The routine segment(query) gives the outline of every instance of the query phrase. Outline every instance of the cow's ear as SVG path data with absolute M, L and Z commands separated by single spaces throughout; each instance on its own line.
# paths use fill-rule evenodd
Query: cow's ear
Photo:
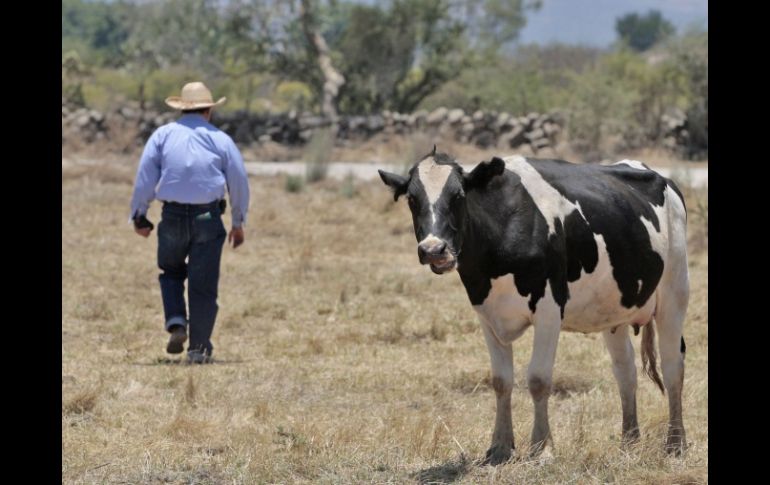
M 505 163 L 500 157 L 494 157 L 489 161 L 483 161 L 476 166 L 471 172 L 464 175 L 466 186 L 466 190 L 472 190 L 476 188 L 481 188 L 486 186 L 493 177 L 503 174 Z
M 383 171 L 384 170 L 378 170 L 379 175 L 383 182 L 393 190 L 394 197 L 394 201 L 397 201 L 400 195 L 406 194 L 409 179 L 403 176 Z

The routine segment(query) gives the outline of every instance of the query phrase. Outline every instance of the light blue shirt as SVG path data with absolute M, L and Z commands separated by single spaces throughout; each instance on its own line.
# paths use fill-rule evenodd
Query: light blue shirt
M 226 185 L 230 198 L 233 227 L 241 227 L 245 221 L 249 204 L 249 192 L 248 179 L 241 154 L 233 141 L 227 134 L 210 124 L 200 114 L 184 114 L 177 120 L 158 128 L 147 141 L 138 168 L 131 205 L 131 221 L 135 215 L 145 215 L 153 199 L 188 204 L 205 204 L 224 198 Z

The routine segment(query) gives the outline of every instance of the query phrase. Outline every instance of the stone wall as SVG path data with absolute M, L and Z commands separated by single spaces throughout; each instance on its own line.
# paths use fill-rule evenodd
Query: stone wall
M 527 145 L 534 153 L 546 148 L 553 148 L 564 137 L 565 119 L 560 113 L 515 115 L 506 112 L 482 111 L 467 113 L 461 109 L 450 109 L 441 107 L 429 112 L 424 110 L 408 114 L 387 111 L 367 116 L 342 116 L 337 124 L 337 142 L 366 140 L 379 134 L 390 135 L 405 135 L 420 133 L 430 136 L 439 135 L 444 139 L 451 138 L 460 143 L 473 144 L 481 148 L 517 149 Z M 80 146 L 100 142 L 117 144 L 125 151 L 143 146 L 154 130 L 178 117 L 178 112 L 170 110 L 162 112 L 139 109 L 138 105 L 126 105 L 112 112 L 104 113 L 91 109 L 73 106 L 62 98 L 62 144 L 70 141 Z M 332 121 L 310 113 L 260 114 L 244 112 L 222 113 L 215 111 L 213 122 L 242 146 L 276 143 L 286 146 L 302 146 L 312 138 L 314 132 L 331 127 Z M 689 143 L 686 120 L 682 114 L 665 115 L 661 120 L 665 130 L 663 145 L 672 151 Z
M 563 121 L 558 114 L 531 113 L 521 116 L 504 113 L 479 111 L 467 113 L 460 109 L 439 108 L 429 112 L 424 110 L 409 114 L 386 111 L 375 115 L 341 117 L 337 124 L 337 138 L 341 140 L 366 140 L 378 134 L 401 135 L 420 133 L 450 137 L 461 143 L 471 143 L 483 148 L 498 146 L 502 148 L 516 148 L 528 143 L 534 151 L 553 146 L 563 130 Z M 80 143 L 108 142 L 116 138 L 133 140 L 133 144 L 141 147 L 154 130 L 178 117 L 178 112 L 169 110 L 161 113 L 149 110 L 143 111 L 136 106 L 125 106 L 113 112 L 104 113 L 91 109 L 73 106 L 62 100 L 62 142 L 76 139 Z M 259 144 L 269 142 L 285 145 L 300 146 L 308 142 L 316 131 L 331 127 L 330 120 L 308 113 L 291 113 L 273 115 L 238 112 L 224 114 L 214 111 L 213 123 L 242 145 Z

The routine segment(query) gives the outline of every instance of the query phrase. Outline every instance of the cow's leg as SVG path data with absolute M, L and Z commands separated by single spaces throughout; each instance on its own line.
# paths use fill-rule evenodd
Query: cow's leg
M 668 255 L 664 272 L 656 292 L 655 328 L 658 332 L 658 344 L 660 352 L 663 383 L 668 395 L 669 411 L 669 423 L 665 448 L 667 452 L 679 455 L 686 449 L 686 438 L 682 415 L 682 399 L 684 375 L 684 351 L 683 326 L 689 298 L 689 280 L 687 258 L 686 218 L 684 205 L 678 196 L 674 195 L 672 191 L 667 191 L 668 221 Z
M 633 346 L 628 333 L 628 325 L 622 325 L 614 332 L 607 330 L 603 332 L 605 343 L 612 360 L 613 372 L 618 384 L 622 408 L 622 437 L 624 442 L 633 442 L 638 440 L 640 435 L 638 426 L 636 402 L 637 376 Z
M 534 422 L 531 440 L 530 456 L 537 456 L 543 449 L 547 440 L 551 437 L 548 419 L 548 399 L 551 391 L 553 368 L 560 330 L 561 322 L 558 306 L 553 305 L 538 309 L 535 317 L 534 342 L 533 349 L 528 371 L 528 385 L 534 404 Z
M 682 415 L 682 398 L 684 374 L 683 324 L 686 311 L 689 293 L 686 271 L 677 284 L 669 285 L 667 291 L 658 293 L 660 300 L 656 309 L 655 323 L 659 332 L 658 341 L 661 357 L 661 364 L 664 386 L 668 394 L 669 408 L 669 425 L 666 443 L 666 451 L 678 455 L 686 449 L 686 438 Z
M 492 443 L 486 454 L 484 464 L 495 465 L 509 461 L 514 447 L 511 412 L 511 394 L 513 383 L 512 347 L 510 342 L 502 342 L 494 333 L 485 319 L 481 317 L 484 334 L 490 356 L 492 373 L 492 384 L 496 394 L 496 417 L 494 430 L 492 438 Z

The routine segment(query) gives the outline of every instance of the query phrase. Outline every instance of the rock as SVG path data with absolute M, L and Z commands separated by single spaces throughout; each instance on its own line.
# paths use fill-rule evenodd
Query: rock
M 122 117 L 128 120 L 130 120 L 136 118 L 137 114 L 133 109 L 127 106 L 126 106 L 119 108 L 118 112 Z
M 452 109 L 448 114 L 446 119 L 448 123 L 453 125 L 458 123 L 462 120 L 465 115 L 464 111 L 461 109 Z
M 362 116 L 352 116 L 348 118 L 348 131 L 351 132 L 359 131 L 361 128 L 365 127 L 367 123 L 367 119 Z
M 496 138 L 495 133 L 489 130 L 485 130 L 476 135 L 475 139 L 475 143 L 478 147 L 483 148 L 487 148 L 495 144 Z
M 531 140 L 531 145 L 537 150 L 539 150 L 547 147 L 550 146 L 550 141 L 546 138 L 539 138 L 532 141 Z
M 442 123 L 446 117 L 448 113 L 447 108 L 439 107 L 429 114 L 426 118 L 426 123 L 429 125 L 438 125 Z
M 371 132 L 377 132 L 382 130 L 385 126 L 385 121 L 383 116 L 377 115 L 372 115 L 367 118 L 366 123 L 366 128 Z
M 541 129 L 535 129 L 525 134 L 525 136 L 528 140 L 533 141 L 538 139 L 545 138 L 546 136 L 545 132 Z
M 541 115 L 535 120 L 534 125 L 535 127 L 540 128 L 547 122 L 551 121 L 551 116 L 547 114 L 542 114 L 544 115 Z
M 670 149 L 674 149 L 676 148 L 678 144 L 676 138 L 672 136 L 668 136 L 663 139 L 663 146 L 666 148 Z
M 89 117 L 95 122 L 100 125 L 104 120 L 105 119 L 104 115 L 100 112 L 95 110 L 91 110 L 89 113 Z
M 311 139 L 313 134 L 313 130 L 308 129 L 306 130 L 300 131 L 298 135 L 301 140 L 306 143 Z
M 423 126 L 426 122 L 429 113 L 425 110 L 418 110 L 418 111 L 408 116 L 409 124 L 413 126 Z
M 329 122 L 320 116 L 305 116 L 299 119 L 299 125 L 301 129 L 314 129 L 319 128 L 323 126 Z
M 509 126 L 509 122 L 511 119 L 511 115 L 506 112 L 501 112 L 503 113 L 498 114 L 494 123 L 494 127 L 499 130 L 503 130 Z
M 518 126 L 513 128 L 510 132 L 504 133 L 500 138 L 502 144 L 503 142 L 503 146 L 507 145 L 507 147 L 512 148 L 516 148 L 526 142 L 524 127 Z
M 556 124 L 552 122 L 548 121 L 550 122 L 546 122 L 543 126 L 542 129 L 546 135 L 546 136 L 550 137 L 554 136 L 560 132 L 560 127 Z
M 242 121 L 237 127 L 233 136 L 233 140 L 237 143 L 249 143 L 254 140 L 252 140 L 252 135 L 250 127 L 248 121 Z

